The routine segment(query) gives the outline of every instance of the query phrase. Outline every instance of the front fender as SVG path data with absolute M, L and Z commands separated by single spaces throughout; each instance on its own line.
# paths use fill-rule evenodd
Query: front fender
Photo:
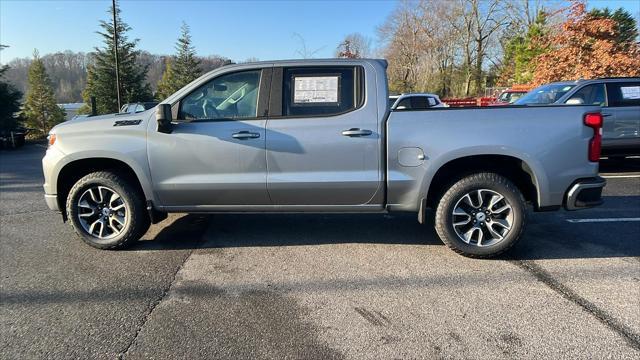
M 49 188 L 45 188 L 45 192 L 49 194 L 57 194 L 57 189 L 58 177 L 65 167 L 77 161 L 84 160 L 91 160 L 100 161 L 100 159 L 107 159 L 120 161 L 132 169 L 141 185 L 146 199 L 156 202 L 149 173 L 148 163 L 146 161 L 146 149 L 142 149 L 145 151 L 125 154 L 107 150 L 94 150 L 77 152 L 63 157 L 57 161 L 51 170 L 51 176 L 46 182 Z
M 47 152 L 43 160 L 43 167 L 45 178 L 45 193 L 50 194 L 57 194 L 58 178 L 63 169 L 70 164 L 82 160 L 93 160 L 107 159 L 119 161 L 129 167 L 135 174 L 143 190 L 146 199 L 155 200 L 152 185 L 147 155 L 146 121 L 152 112 L 124 116 L 110 116 L 91 118 L 87 120 L 65 123 L 58 126 L 53 130 L 57 136 L 56 142 Z M 140 123 L 129 126 L 114 126 L 115 121 L 122 120 L 135 120 L 140 119 Z

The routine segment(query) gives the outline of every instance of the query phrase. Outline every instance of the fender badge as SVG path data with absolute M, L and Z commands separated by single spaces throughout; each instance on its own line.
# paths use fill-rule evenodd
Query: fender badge
M 124 126 L 139 125 L 141 122 L 141 120 L 120 120 L 115 122 L 113 126 Z

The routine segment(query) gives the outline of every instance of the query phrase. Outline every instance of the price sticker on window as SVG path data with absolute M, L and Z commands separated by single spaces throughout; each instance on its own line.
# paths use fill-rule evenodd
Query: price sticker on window
M 324 76 L 320 77 L 302 76 L 298 76 L 294 78 L 294 104 L 315 103 L 338 103 L 339 93 L 339 76 Z
M 640 86 L 631 86 L 627 87 L 621 87 L 622 98 L 625 99 L 640 99 Z

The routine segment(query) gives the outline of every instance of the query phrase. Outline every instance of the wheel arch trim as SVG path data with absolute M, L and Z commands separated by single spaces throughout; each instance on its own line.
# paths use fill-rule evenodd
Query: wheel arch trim
M 535 203 L 536 207 L 548 205 L 548 200 L 545 196 L 549 189 L 548 180 L 543 167 L 537 160 L 525 153 L 522 153 L 508 147 L 502 146 L 498 148 L 494 146 L 477 146 L 475 147 L 463 148 L 443 155 L 431 160 L 421 184 L 420 196 L 416 207 L 419 208 L 421 199 L 434 200 L 428 197 L 433 196 L 432 187 L 434 180 L 441 174 L 443 170 L 448 168 L 457 162 L 471 161 L 475 158 L 488 157 L 499 157 L 508 160 L 521 162 L 524 166 L 521 170 L 529 174 L 533 185 L 535 189 Z M 491 171 L 490 165 L 485 171 Z M 463 168 L 458 173 L 464 173 Z M 483 169 L 479 165 L 478 169 Z

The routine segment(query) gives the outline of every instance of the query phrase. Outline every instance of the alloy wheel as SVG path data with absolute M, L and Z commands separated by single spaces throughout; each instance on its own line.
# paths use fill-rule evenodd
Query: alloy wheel
M 121 195 L 111 188 L 104 186 L 93 186 L 82 193 L 77 202 L 77 214 L 79 222 L 86 233 L 100 240 L 109 240 L 119 235 L 126 227 L 128 220 L 127 207 L 125 202 Z
M 514 222 L 514 212 L 511 205 L 505 197 L 499 193 L 495 191 L 487 189 L 476 189 L 465 194 L 456 202 L 452 212 L 452 225 L 455 232 L 459 238 L 467 244 L 481 247 L 493 245 L 503 240 L 511 230 Z

